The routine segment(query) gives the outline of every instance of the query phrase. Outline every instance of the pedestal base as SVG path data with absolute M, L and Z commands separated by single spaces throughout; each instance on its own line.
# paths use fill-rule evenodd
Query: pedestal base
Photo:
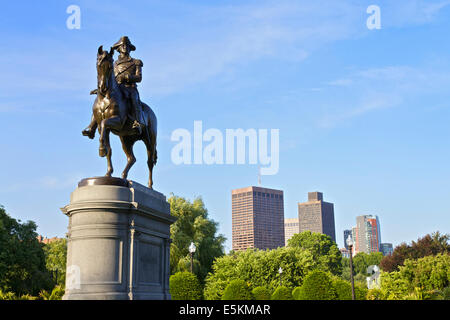
M 66 292 L 63 299 L 73 300 L 78 299 L 112 299 L 116 300 L 151 299 L 170 299 L 169 286 L 170 224 L 177 219 L 170 215 L 170 207 L 164 195 L 135 182 L 117 178 L 100 177 L 84 179 L 80 182 L 77 189 L 71 194 L 70 204 L 60 210 L 69 217 L 66 283 Z

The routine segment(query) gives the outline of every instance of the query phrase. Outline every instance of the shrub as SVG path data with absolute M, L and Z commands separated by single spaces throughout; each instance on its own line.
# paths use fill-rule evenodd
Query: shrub
M 22 295 L 16 300 L 37 300 L 38 298 L 39 297 L 32 296 L 28 294 L 24 294 L 26 295 Z
M 366 298 L 368 290 L 364 285 L 355 285 L 355 299 L 358 300 L 366 300 Z
M 383 294 L 381 290 L 376 288 L 372 288 L 374 289 L 370 289 L 367 291 L 366 300 L 383 300 Z
M 14 292 L 8 291 L 9 292 L 4 292 L 0 291 L 0 300 L 36 300 L 39 298 L 29 295 L 30 294 L 26 294 L 19 296 L 17 296 Z
M 271 298 L 271 292 L 267 287 L 261 286 L 257 286 L 259 287 L 255 287 L 252 291 L 253 296 L 255 300 L 270 300 Z
M 39 293 L 39 298 L 43 300 L 61 300 L 65 292 L 64 288 L 62 286 L 58 285 L 50 292 L 43 290 Z
M 333 286 L 335 288 L 337 301 L 338 300 L 352 300 L 352 293 L 351 284 L 347 281 L 339 279 L 338 279 L 334 281 Z
M 306 276 L 304 281 L 297 295 L 299 300 L 336 300 L 336 292 L 333 286 L 330 278 L 326 272 L 316 270 L 311 272 Z
M 271 300 L 293 300 L 292 291 L 292 290 L 284 286 L 279 286 L 274 292 L 271 297 Z
M 245 281 L 238 279 L 234 280 L 232 280 L 227 286 L 224 291 L 224 293 L 222 297 L 222 300 L 252 300 L 253 296 L 251 291 L 249 287 Z
M 5 292 L 2 292 L 0 289 L 0 300 L 17 300 L 17 297 L 14 292 L 9 291 Z
M 443 289 L 442 292 L 442 296 L 443 300 L 450 300 L 450 287 L 447 287 Z
M 169 280 L 169 287 L 171 295 L 173 300 L 201 300 L 202 296 L 202 289 L 199 282 L 197 278 L 194 274 L 184 271 L 186 272 L 178 272 L 171 276 Z
M 299 297 L 301 289 L 301 287 L 297 287 L 293 289 L 292 294 L 294 300 L 300 300 Z

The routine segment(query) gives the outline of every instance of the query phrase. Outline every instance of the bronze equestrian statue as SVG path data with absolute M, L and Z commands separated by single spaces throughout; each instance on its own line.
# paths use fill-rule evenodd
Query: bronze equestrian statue
M 139 60 L 130 57 L 130 52 L 136 49 L 125 35 L 108 51 L 104 51 L 101 45 L 98 49 L 97 58 L 97 89 L 90 92 L 97 95 L 93 105 L 93 111 L 91 122 L 81 133 L 93 140 L 97 128 L 100 135 L 100 142 L 99 155 L 107 158 L 107 172 L 105 176 L 111 177 L 113 170 L 111 159 L 112 153 L 109 137 L 111 132 L 119 136 L 125 153 L 127 157 L 127 164 L 122 174 L 123 179 L 127 178 L 129 170 L 136 161 L 133 151 L 133 146 L 136 141 L 142 140 L 147 148 L 149 174 L 148 187 L 153 188 L 152 170 L 157 161 L 156 141 L 157 135 L 157 119 L 151 108 L 140 100 L 136 84 L 142 80 L 141 70 L 143 63 Z M 113 56 L 116 49 L 120 54 L 118 60 L 114 63 Z

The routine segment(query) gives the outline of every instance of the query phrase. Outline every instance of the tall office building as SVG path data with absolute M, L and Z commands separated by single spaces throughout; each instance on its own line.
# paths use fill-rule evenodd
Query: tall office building
M 299 228 L 299 232 L 308 231 L 329 235 L 334 242 L 336 242 L 335 232 L 334 209 L 334 204 L 323 201 L 323 194 L 320 192 L 308 192 L 308 202 L 298 204 Z
M 355 253 L 363 252 L 367 253 L 376 252 L 380 251 L 381 236 L 380 235 L 380 225 L 379 221 L 378 216 L 370 215 L 363 215 L 356 218 L 357 223 L 356 228 L 356 237 L 353 239 L 356 243 L 355 249 Z
M 284 214 L 283 191 L 266 188 L 252 186 L 250 187 L 232 190 L 232 246 L 233 250 L 244 250 L 248 248 L 269 249 L 273 249 L 284 246 L 285 242 L 284 225 Z
M 285 233 L 285 245 L 286 247 L 288 245 L 288 241 L 294 234 L 298 234 L 299 232 L 299 222 L 298 218 L 286 218 L 284 223 Z

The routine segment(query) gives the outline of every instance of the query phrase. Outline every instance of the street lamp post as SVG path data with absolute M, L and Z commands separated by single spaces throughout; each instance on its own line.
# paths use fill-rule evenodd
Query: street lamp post
M 192 274 L 193 272 L 193 254 L 195 253 L 196 249 L 196 247 L 194 243 L 192 241 L 189 247 L 190 259 L 191 257 L 190 270 Z
M 282 285 L 282 277 L 281 279 L 282 273 L 283 271 L 281 267 L 280 267 L 278 271 L 280 276 L 280 288 Z
M 351 236 L 349 235 L 346 240 L 346 242 L 350 250 L 350 276 L 351 280 L 352 296 L 352 300 L 355 300 L 355 294 L 354 285 L 353 274 L 352 257 L 352 252 L 353 244 L 354 244 Z

